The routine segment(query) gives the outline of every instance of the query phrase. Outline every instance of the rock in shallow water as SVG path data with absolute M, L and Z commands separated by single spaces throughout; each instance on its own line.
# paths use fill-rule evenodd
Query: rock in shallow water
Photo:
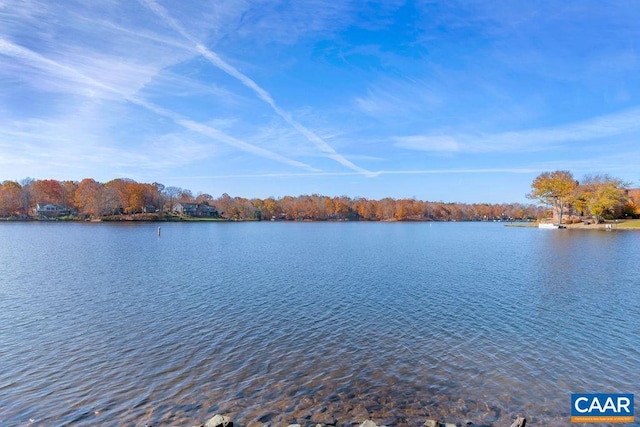
M 217 414 L 210 419 L 205 423 L 204 427 L 233 427 L 233 423 L 230 418 L 230 417 Z
M 370 420 L 367 420 L 358 426 L 361 427 L 387 427 L 385 426 L 378 426 L 377 424 Z

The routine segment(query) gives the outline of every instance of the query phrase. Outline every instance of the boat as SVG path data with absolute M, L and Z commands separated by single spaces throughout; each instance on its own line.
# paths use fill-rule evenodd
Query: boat
M 547 229 L 554 229 L 565 228 L 565 226 L 561 226 L 557 224 L 549 223 L 539 223 L 538 226 L 538 228 Z

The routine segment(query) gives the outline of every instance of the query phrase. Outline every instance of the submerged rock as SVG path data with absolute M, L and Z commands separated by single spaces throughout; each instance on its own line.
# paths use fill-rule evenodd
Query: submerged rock
M 335 423 L 335 419 L 329 413 L 325 412 L 320 412 L 322 413 L 316 413 L 312 415 L 311 420 L 313 422 L 317 424 L 318 425 L 334 425 Z

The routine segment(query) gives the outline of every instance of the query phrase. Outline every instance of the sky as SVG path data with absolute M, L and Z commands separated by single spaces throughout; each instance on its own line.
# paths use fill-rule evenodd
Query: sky
M 545 171 L 569 170 L 577 180 L 591 174 L 608 174 L 640 187 L 640 2 L 633 0 L 503 1 L 221 0 L 0 0 L 0 180 L 44 179 L 75 180 L 91 177 L 103 183 L 116 178 L 181 187 L 199 193 L 259 198 L 311 194 L 379 199 L 386 197 L 469 203 L 530 203 L 526 197 L 536 176 Z

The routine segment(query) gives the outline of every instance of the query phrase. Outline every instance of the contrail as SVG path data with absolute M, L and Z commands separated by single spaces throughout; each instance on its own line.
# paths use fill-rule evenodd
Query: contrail
M 286 111 L 280 108 L 269 93 L 261 87 L 253 80 L 225 61 L 214 52 L 209 49 L 188 33 L 181 24 L 171 17 L 166 9 L 160 5 L 154 0 L 139 0 L 139 2 L 153 12 L 169 26 L 193 44 L 196 51 L 210 61 L 213 65 L 239 81 L 254 92 L 257 96 L 270 106 L 277 115 L 303 135 L 328 157 L 348 168 L 353 170 L 359 173 L 371 177 L 377 174 L 367 170 L 356 165 L 337 152 L 327 142 L 312 131 L 297 121 Z
M 231 136 L 212 127 L 184 118 L 173 112 L 162 108 L 135 97 L 127 96 L 126 99 L 135 104 L 143 107 L 159 115 L 169 118 L 178 124 L 187 129 L 215 139 L 220 142 L 259 156 L 273 160 L 313 172 L 319 172 L 319 169 L 298 161 L 290 159 L 284 156 L 257 146 L 248 143 Z
M 46 71 L 56 70 L 70 80 L 96 87 L 118 96 L 134 104 L 142 107 L 154 113 L 170 119 L 179 125 L 187 129 L 215 139 L 220 142 L 234 147 L 243 151 L 313 172 L 318 172 L 318 169 L 306 164 L 286 157 L 276 153 L 251 144 L 247 143 L 209 126 L 186 119 L 178 114 L 160 107 L 131 95 L 126 94 L 119 90 L 87 76 L 75 69 L 47 58 L 31 50 L 15 44 L 0 37 L 0 54 L 24 60 Z

